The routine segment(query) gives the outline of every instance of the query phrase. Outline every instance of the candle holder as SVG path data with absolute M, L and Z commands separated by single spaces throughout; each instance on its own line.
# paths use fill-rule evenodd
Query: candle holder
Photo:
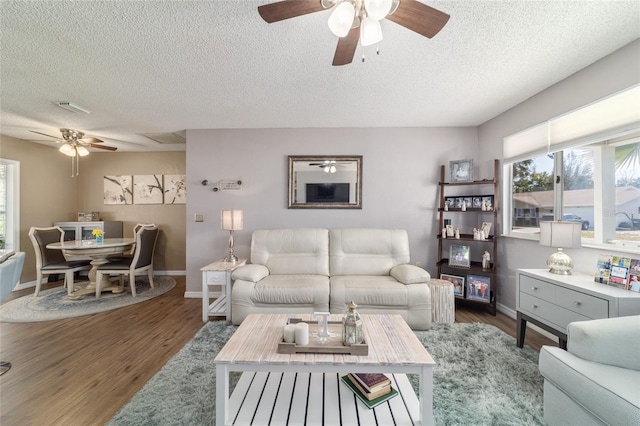
M 342 319 L 343 337 L 343 343 L 345 346 L 349 346 L 363 343 L 364 339 L 362 320 L 359 314 L 355 309 L 357 306 L 352 300 L 348 305 L 349 309 Z

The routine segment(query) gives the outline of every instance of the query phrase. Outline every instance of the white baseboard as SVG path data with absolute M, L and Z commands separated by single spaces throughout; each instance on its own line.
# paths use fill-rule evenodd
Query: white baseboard
M 201 299 L 202 297 L 202 292 L 200 291 L 188 291 L 184 293 L 184 298 L 197 298 Z

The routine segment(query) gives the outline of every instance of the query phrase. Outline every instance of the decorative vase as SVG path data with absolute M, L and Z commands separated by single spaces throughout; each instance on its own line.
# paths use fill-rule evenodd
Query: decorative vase
M 364 340 L 362 321 L 360 315 L 355 309 L 357 306 L 352 300 L 348 305 L 349 309 L 342 319 L 343 331 L 343 343 L 345 346 L 349 346 L 357 344 L 361 344 Z
M 103 242 L 103 236 L 101 235 L 97 236 L 96 237 L 96 244 L 102 244 Z

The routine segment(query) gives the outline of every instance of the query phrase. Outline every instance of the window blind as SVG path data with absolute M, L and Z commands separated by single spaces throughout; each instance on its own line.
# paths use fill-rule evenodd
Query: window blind
M 556 117 L 504 138 L 503 143 L 503 158 L 505 162 L 516 162 L 548 153 L 597 142 L 622 136 L 636 132 L 640 129 L 640 83 L 622 91 L 596 101 L 562 115 Z

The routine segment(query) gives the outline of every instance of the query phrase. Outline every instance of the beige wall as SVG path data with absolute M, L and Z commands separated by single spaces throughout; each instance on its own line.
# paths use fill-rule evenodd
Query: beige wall
M 0 135 L 0 157 L 20 162 L 20 250 L 26 252 L 25 266 L 20 282 L 25 283 L 35 280 L 35 259 L 33 249 L 28 237 L 28 231 L 31 226 L 50 226 L 55 221 L 76 220 L 78 211 L 99 211 L 103 220 L 124 221 L 124 236 L 133 236 L 132 228 L 137 222 L 156 223 L 161 229 L 154 266 L 156 270 L 183 273 L 186 263 L 185 205 L 143 205 L 109 206 L 103 204 L 103 175 L 186 174 L 185 152 L 156 152 L 138 153 L 122 152 L 94 153 L 80 160 L 80 176 L 71 179 L 70 160 L 51 147 Z

